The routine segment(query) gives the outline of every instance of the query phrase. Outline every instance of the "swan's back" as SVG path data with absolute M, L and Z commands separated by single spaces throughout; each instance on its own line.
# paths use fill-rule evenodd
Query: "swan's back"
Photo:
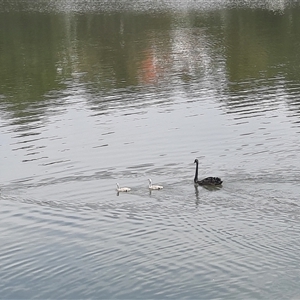
M 209 177 L 205 178 L 201 180 L 196 181 L 197 184 L 202 185 L 209 185 L 213 186 L 222 185 L 222 181 L 223 182 L 219 177 Z

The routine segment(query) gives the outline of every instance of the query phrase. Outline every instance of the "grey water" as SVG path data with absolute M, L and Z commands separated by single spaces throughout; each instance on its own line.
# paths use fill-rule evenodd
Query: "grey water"
M 0 2 L 0 293 L 1 299 L 251 299 L 300 299 L 300 217 L 300 158 L 300 7 L 297 1 L 155 1 L 151 0 L 123 1 L 84 0 L 48 1 L 13 0 Z M 199 160 L 199 177 L 220 176 L 224 182 L 221 188 L 194 187 L 195 157 Z M 164 186 L 162 190 L 149 192 L 147 179 Z M 132 189 L 129 193 L 116 193 L 116 182 Z

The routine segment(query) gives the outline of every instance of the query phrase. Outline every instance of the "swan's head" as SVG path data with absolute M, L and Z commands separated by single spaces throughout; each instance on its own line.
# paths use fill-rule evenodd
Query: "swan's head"
M 116 183 L 117 188 L 119 189 L 120 187 L 119 188 L 119 183 Z
M 148 179 L 150 185 L 151 183 L 152 185 L 152 180 L 150 179 Z
M 194 163 L 198 164 L 198 159 L 195 159 Z

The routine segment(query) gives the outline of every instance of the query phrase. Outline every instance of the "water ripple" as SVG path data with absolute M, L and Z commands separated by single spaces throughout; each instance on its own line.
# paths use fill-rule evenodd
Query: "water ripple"
M 299 295 L 299 174 L 299 83 L 293 67 L 286 66 L 297 58 L 296 38 L 290 34 L 297 26 L 297 10 L 280 9 L 281 14 L 257 10 L 217 10 L 233 3 L 221 1 L 164 2 L 142 1 L 128 3 L 128 10 L 122 11 L 126 2 L 72 1 L 48 3 L 42 14 L 23 14 L 18 11 L 40 11 L 46 1 L 5 1 L 7 6 L 0 5 L 0 10 L 10 10 L 17 3 L 16 14 L 3 13 L 7 43 L 2 45 L 21 45 L 22 51 L 12 51 L 16 57 L 22 52 L 21 58 L 14 65 L 21 67 L 16 70 L 4 61 L 4 90 L 9 96 L 0 95 L 0 149 L 2 157 L 0 179 L 0 224 L 2 231 L 0 238 L 0 288 L 2 298 L 113 298 L 201 298 L 206 299 L 233 298 L 294 298 Z M 194 187 L 195 157 L 200 161 L 198 177 L 219 176 L 225 181 L 220 188 Z M 260 38 L 274 36 L 273 26 L 266 22 L 256 39 L 254 28 L 262 18 L 283 24 L 270 43 Z M 245 61 L 255 59 L 256 51 L 265 58 L 259 63 L 259 70 L 242 62 L 230 61 L 236 52 L 245 55 Z M 248 55 L 238 47 L 248 35 L 256 49 Z M 149 192 L 147 178 L 165 186 L 163 190 Z M 116 193 L 116 182 L 130 186 L 131 193 Z M 22 31 L 25 20 L 28 28 L 33 28 L 35 43 Z M 286 33 L 289 44 L 282 48 L 275 40 Z M 129 10 L 150 10 L 152 14 L 130 14 Z M 80 14 L 51 14 L 50 11 L 82 12 Z M 211 8 L 215 9 L 198 13 L 189 8 Z M 167 9 L 169 14 L 156 14 L 155 9 Z M 31 92 L 23 89 L 32 89 L 28 81 L 38 83 Z M 108 10 L 117 10 L 125 13 L 104 14 Z M 239 20 L 240 35 L 236 31 L 235 20 Z M 26 54 L 26 48 L 42 50 Z M 4 49 L 4 57 L 10 57 L 10 51 Z M 21 73 L 25 81 L 14 76 Z M 243 27 L 241 20 L 246 20 L 248 25 Z M 231 70 L 240 64 L 238 71 Z

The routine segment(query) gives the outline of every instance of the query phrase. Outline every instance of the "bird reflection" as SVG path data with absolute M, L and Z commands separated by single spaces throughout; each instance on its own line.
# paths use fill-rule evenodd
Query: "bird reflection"
M 198 184 L 194 184 L 195 190 L 196 202 L 195 200 L 196 208 L 199 204 L 199 200 L 200 202 L 199 195 Z
M 195 198 L 196 196 L 195 202 L 196 206 L 198 206 L 200 202 L 199 191 L 200 186 L 198 184 L 194 184 L 195 192 Z M 201 188 L 203 188 L 207 190 L 213 192 L 211 191 L 216 191 L 222 189 L 222 188 L 221 184 L 220 186 L 201 186 Z

